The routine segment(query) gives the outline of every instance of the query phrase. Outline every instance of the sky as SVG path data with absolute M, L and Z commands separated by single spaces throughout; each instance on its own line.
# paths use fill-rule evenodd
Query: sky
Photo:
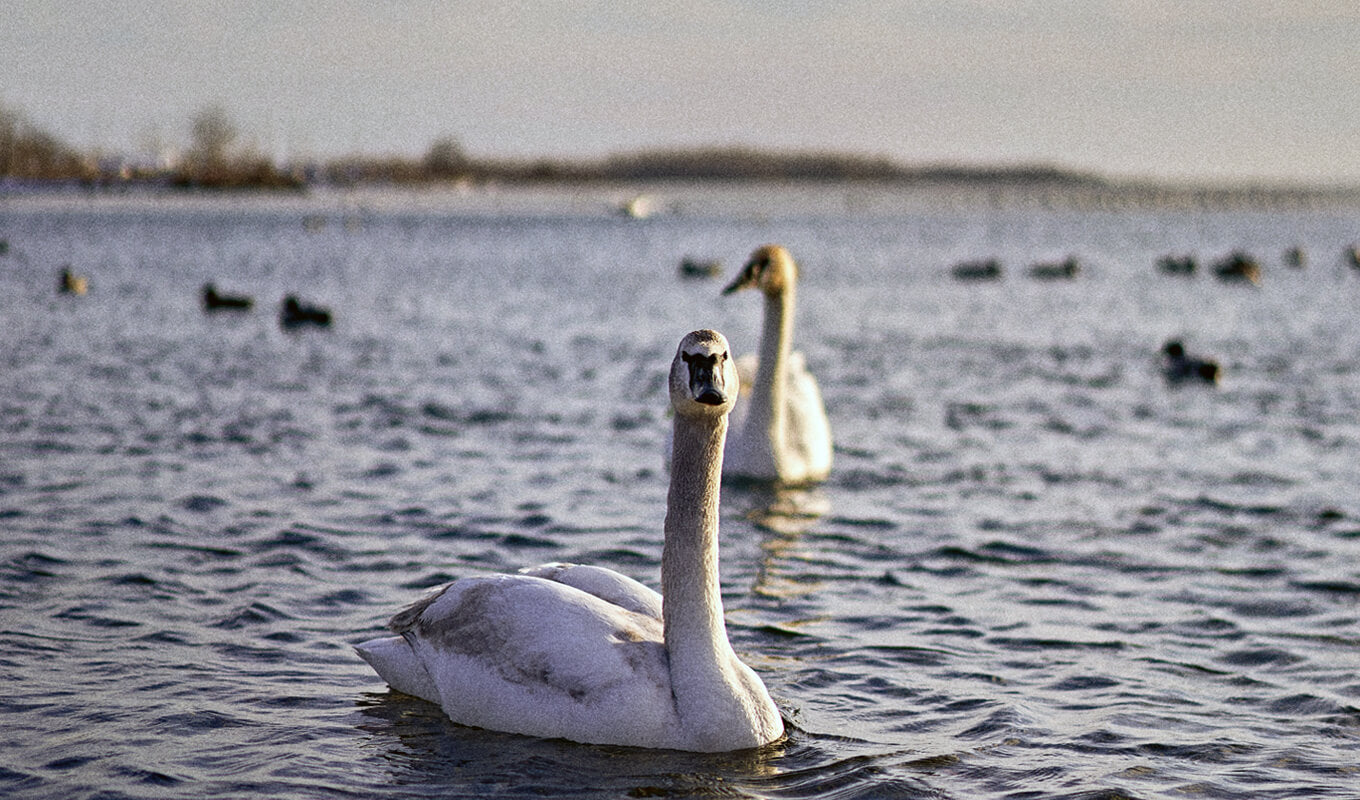
M 251 144 L 278 159 L 327 158 L 350 154 L 420 156 L 437 138 L 452 137 L 473 157 L 593 158 L 643 149 L 712 146 L 843 152 L 888 157 L 905 164 L 1050 165 L 1122 177 L 1181 181 L 1360 184 L 1360 4 L 1353 0 L 917 0 L 597 2 L 593 0 L 215 0 L 0 0 L 0 104 L 72 145 L 140 155 L 188 144 L 191 118 L 210 106 L 224 110 Z

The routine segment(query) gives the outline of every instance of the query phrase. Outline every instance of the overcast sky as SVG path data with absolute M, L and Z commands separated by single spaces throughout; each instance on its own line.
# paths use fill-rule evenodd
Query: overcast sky
M 72 144 L 141 153 L 153 143 L 184 145 L 192 115 L 213 104 L 224 109 L 255 144 L 278 157 L 331 156 L 357 152 L 420 155 L 436 137 L 453 136 L 474 156 L 590 157 L 643 148 L 713 144 L 842 151 L 888 156 L 903 162 L 1048 163 L 1126 177 L 1360 183 L 1360 3 L 1355 0 L 972 0 L 961 2 L 846 0 L 820 4 L 795 0 L 629 2 L 477 0 L 216 0 L 0 0 L 0 102 Z

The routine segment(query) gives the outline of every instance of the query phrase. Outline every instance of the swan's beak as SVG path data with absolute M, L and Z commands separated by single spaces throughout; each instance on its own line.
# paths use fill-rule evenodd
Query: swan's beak
M 727 402 L 728 396 L 725 390 L 720 361 L 716 357 L 711 359 L 697 358 L 689 362 L 690 380 L 690 391 L 696 401 L 704 405 L 719 406 Z
M 758 283 L 759 266 L 756 260 L 752 260 L 746 264 L 744 268 L 732 282 L 722 290 L 722 294 L 727 295 L 746 288 L 756 287 Z

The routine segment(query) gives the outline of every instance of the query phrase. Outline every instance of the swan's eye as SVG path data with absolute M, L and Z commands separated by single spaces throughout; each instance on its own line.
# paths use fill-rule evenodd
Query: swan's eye
M 682 360 L 693 369 L 703 369 L 712 370 L 716 365 L 721 363 L 726 357 L 725 353 L 713 355 L 682 353 Z

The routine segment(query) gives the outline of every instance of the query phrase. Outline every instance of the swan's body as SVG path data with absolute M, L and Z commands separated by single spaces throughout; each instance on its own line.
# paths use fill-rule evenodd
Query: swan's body
M 396 615 L 388 626 L 399 635 L 358 644 L 358 652 L 395 689 L 439 704 L 454 722 L 515 733 L 595 743 L 716 752 L 760 746 L 783 736 L 782 718 L 758 676 L 737 658 L 728 641 L 719 591 L 717 563 L 718 501 L 726 423 L 739 384 L 724 337 L 714 331 L 696 331 L 683 339 L 669 374 L 674 411 L 673 456 L 661 573 L 663 596 L 620 573 L 599 567 L 551 564 L 512 574 L 463 578 Z
M 787 250 L 774 244 L 757 249 L 740 275 L 724 291 L 724 295 L 749 287 L 758 288 L 766 298 L 759 357 L 745 356 L 738 362 L 743 388 L 732 415 L 732 436 L 728 445 L 723 474 L 733 478 L 794 484 L 816 483 L 827 479 L 832 465 L 832 441 L 830 425 L 817 381 L 807 369 L 803 354 L 792 349 L 797 276 L 797 267 Z

